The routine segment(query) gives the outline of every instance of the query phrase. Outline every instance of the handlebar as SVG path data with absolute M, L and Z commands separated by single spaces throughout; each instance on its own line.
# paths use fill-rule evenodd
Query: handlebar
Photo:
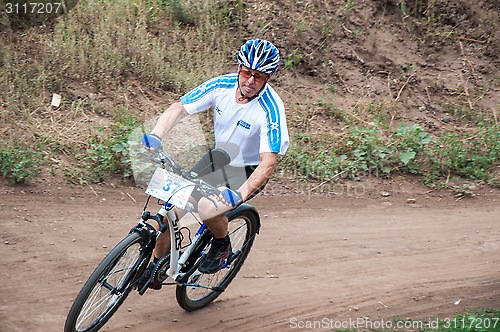
M 215 204 L 215 202 L 207 196 L 217 196 L 221 195 L 221 191 L 217 188 L 208 183 L 202 179 L 198 178 L 198 174 L 194 172 L 190 171 L 184 171 L 181 166 L 174 161 L 173 158 L 161 149 L 159 149 L 149 153 L 144 152 L 142 153 L 138 153 L 138 155 L 146 156 L 149 160 L 155 163 L 161 165 L 165 169 L 170 168 L 172 172 L 176 174 L 193 183 L 194 183 L 196 189 L 204 196 L 210 200 Z

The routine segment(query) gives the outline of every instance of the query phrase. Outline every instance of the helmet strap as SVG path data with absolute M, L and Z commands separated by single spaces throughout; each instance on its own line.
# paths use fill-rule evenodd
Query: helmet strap
M 238 96 L 238 101 L 242 101 L 247 100 L 249 102 L 256 98 L 260 93 L 260 91 L 255 95 L 253 97 L 249 97 L 245 95 L 244 94 L 239 85 L 239 81 L 238 84 L 238 89 L 241 96 L 239 98 Z
M 241 64 L 238 69 L 238 89 L 240 93 L 241 97 L 238 98 L 238 101 L 242 101 L 246 100 L 249 102 L 256 98 L 256 97 L 260 95 L 260 94 L 263 90 L 267 84 L 268 80 L 269 82 L 269 76 L 267 79 L 265 83 L 266 84 L 263 84 L 260 90 L 252 97 L 245 96 L 240 86 L 239 77 L 239 73 L 241 66 Z

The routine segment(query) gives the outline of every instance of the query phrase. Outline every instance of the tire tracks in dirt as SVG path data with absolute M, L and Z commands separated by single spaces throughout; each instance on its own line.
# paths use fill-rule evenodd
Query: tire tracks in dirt
M 379 200 L 313 197 L 308 200 L 298 196 L 284 197 L 260 197 L 251 202 L 261 211 L 262 229 L 244 266 L 227 291 L 208 307 L 193 313 L 186 313 L 175 303 L 175 288 L 166 287 L 159 292 L 149 292 L 141 297 L 133 293 L 102 331 L 155 331 L 162 329 L 173 331 L 292 331 L 294 322 L 329 320 L 339 322 L 367 317 L 371 320 L 406 318 L 427 320 L 433 317 L 450 317 L 468 310 L 500 307 L 500 227 L 498 223 L 499 208 L 495 198 L 463 204 L 430 200 L 415 208 L 394 197 L 392 204 Z M 33 330 L 61 331 L 72 301 L 98 262 L 133 226 L 142 208 L 142 203 L 132 203 L 124 191 L 141 198 L 142 190 L 131 188 L 98 188 L 95 194 L 82 188 L 51 189 L 45 192 L 0 192 L 2 223 L 0 250 L 2 261 L 0 293 L 1 332 Z

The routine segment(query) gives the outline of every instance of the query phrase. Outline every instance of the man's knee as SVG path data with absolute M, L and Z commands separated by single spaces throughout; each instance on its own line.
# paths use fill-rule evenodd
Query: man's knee
M 219 202 L 218 201 L 217 206 L 212 202 L 205 198 L 200 200 L 198 207 L 198 212 L 200 219 L 206 222 L 216 221 L 220 219 L 226 219 L 225 215 L 224 213 L 231 209 L 227 206 Z
M 200 218 L 204 221 L 211 219 L 217 215 L 217 211 L 213 203 L 207 199 L 203 198 L 199 201 L 198 208 L 198 213 Z

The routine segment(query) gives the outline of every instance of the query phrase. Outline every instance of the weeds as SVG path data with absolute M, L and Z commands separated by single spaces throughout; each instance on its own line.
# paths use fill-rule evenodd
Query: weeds
M 354 10 L 357 6 L 355 1 L 353 0 L 345 0 L 345 5 L 344 7 L 346 11 L 350 11 Z
M 500 327 L 500 310 L 496 309 L 484 309 L 455 316 L 455 317 L 442 320 L 438 319 L 431 319 L 428 323 L 433 323 L 422 329 L 423 332 L 436 332 L 469 331 L 477 331 L 490 332 L 498 331 Z
M 500 129 L 498 124 L 491 121 L 491 119 L 486 119 L 479 123 L 479 129 L 477 133 L 473 134 L 468 133 L 462 136 L 457 133 L 446 133 L 440 137 L 439 144 L 436 148 L 436 158 L 432 160 L 431 168 L 440 173 L 452 172 L 464 178 L 475 180 L 488 180 L 491 168 L 498 165 L 500 154 Z
M 439 187 L 444 183 L 448 183 L 450 174 L 473 180 L 495 181 L 491 172 L 498 165 L 500 148 L 499 125 L 486 118 L 480 125 L 480 130 L 474 135 L 461 136 L 457 133 L 447 133 L 434 137 L 418 125 L 407 126 L 403 125 L 392 131 L 388 128 L 382 131 L 381 126 L 357 127 L 351 129 L 338 140 L 329 146 L 324 146 L 324 137 L 316 140 L 307 135 L 296 135 L 294 145 L 298 148 L 292 148 L 289 154 L 285 159 L 285 167 L 292 169 L 299 176 L 304 179 L 325 181 L 342 172 L 353 179 L 358 179 L 360 174 L 385 177 L 397 171 L 405 173 L 421 175 L 428 186 L 433 187 Z
M 40 171 L 40 167 L 43 162 L 43 154 L 39 152 L 33 151 L 26 145 L 21 143 L 15 143 L 13 144 L 0 146 L 0 160 L 1 166 L 0 170 L 2 175 L 6 178 L 13 184 L 22 184 L 29 183 Z
M 115 176 L 119 176 L 124 179 L 126 179 L 132 176 L 132 172 L 128 155 L 128 136 L 137 125 L 137 121 L 132 117 L 125 113 L 119 113 L 115 118 L 116 123 L 112 125 L 112 134 L 107 133 L 100 127 L 97 134 L 90 138 L 86 151 L 80 158 L 87 172 L 86 178 L 91 182 L 101 182 Z M 80 176 L 82 175 L 74 169 L 66 173 L 66 177 Z M 77 180 L 82 183 L 82 178 Z
M 208 78 L 226 71 L 229 64 L 234 64 L 234 52 L 247 37 L 274 35 L 275 17 L 281 13 L 279 6 L 263 4 L 269 15 L 258 16 L 256 6 L 242 1 L 149 0 L 140 2 L 90 0 L 33 33 L 28 31 L 14 42 L 0 46 L 0 118 L 3 128 L 33 133 L 35 144 L 45 147 L 47 154 L 77 155 L 80 165 L 63 166 L 64 176 L 80 183 L 100 181 L 115 175 L 126 178 L 130 176 L 126 137 L 137 120 L 125 110 L 109 122 L 115 105 L 93 100 L 78 95 L 75 90 L 89 86 L 102 95 L 122 94 L 131 82 L 146 86 L 150 90 L 163 90 L 176 94 L 183 92 Z M 349 110 L 342 109 L 335 101 L 315 96 L 315 101 L 308 104 L 300 100 L 302 117 L 292 129 L 295 133 L 290 149 L 281 167 L 293 172 L 303 180 L 328 181 L 342 175 L 357 179 L 362 174 L 389 176 L 395 172 L 417 174 L 430 186 L 448 185 L 450 177 L 458 176 L 499 186 L 498 176 L 494 175 L 498 162 L 500 143 L 498 119 L 483 119 L 485 113 L 450 102 L 447 110 L 452 116 L 471 121 L 481 119 L 475 132 L 461 130 L 432 135 L 416 124 L 393 127 L 395 105 L 387 105 L 383 98 Z M 313 40 L 302 43 L 300 48 L 288 39 L 275 38 L 284 46 L 283 68 L 298 72 L 312 67 L 308 61 L 317 57 L 323 65 L 319 70 L 329 76 L 323 94 L 341 95 L 350 85 L 335 70 L 333 46 L 341 33 L 349 32 L 359 37 L 369 32 L 358 26 L 354 33 L 342 18 L 362 11 L 354 0 L 341 0 L 334 5 L 327 2 L 300 1 L 301 13 L 295 20 L 290 16 L 290 29 L 304 36 L 313 29 L 322 37 L 318 44 Z M 16 147 L 21 160 L 17 164 L 11 161 L 15 151 L 8 147 L 2 147 L 2 173 L 17 182 L 27 181 L 36 175 L 37 167 L 42 160 L 40 156 L 30 161 L 27 146 Z M 402 14 L 413 20 L 436 21 L 435 1 L 397 1 Z M 499 82 L 496 77 L 479 89 L 477 96 L 470 94 L 469 102 L 487 98 Z M 106 120 L 84 133 L 76 133 L 69 129 L 78 128 L 78 121 L 85 121 L 89 112 L 92 119 Z M 47 108 L 47 96 L 55 92 L 69 96 L 59 109 Z M 336 126 L 315 134 L 311 117 L 325 119 Z M 416 71 L 416 66 L 403 67 L 408 76 L 408 84 Z M 37 49 L 22 47 L 25 40 Z M 447 92 L 440 85 L 435 91 Z M 23 175 L 23 169 L 31 171 Z
M 476 186 L 472 184 L 465 184 L 461 185 L 453 186 L 452 191 L 454 195 L 457 199 L 460 199 L 468 197 L 474 197 L 475 195 L 474 191 L 476 188 Z
M 190 25 L 194 25 L 194 20 L 186 9 L 183 3 L 179 0 L 157 0 L 160 9 L 166 9 L 174 21 L 176 25 L 183 24 Z
M 299 48 L 296 48 L 294 51 L 286 56 L 284 68 L 285 68 L 285 70 L 291 69 L 295 67 L 301 63 L 302 62 L 302 58 L 300 55 L 301 52 Z
M 76 156 L 81 165 L 70 166 L 66 165 L 61 166 L 65 177 L 79 183 L 101 181 L 112 176 L 129 177 L 130 173 L 126 151 L 128 147 L 126 138 L 132 125 L 124 115 L 112 120 L 114 124 L 89 129 L 91 134 L 82 128 L 80 134 L 71 129 L 80 129 L 79 121 L 88 121 L 88 117 L 110 120 L 115 105 L 102 103 L 97 99 L 90 100 L 79 92 L 89 86 L 100 95 L 116 92 L 122 94 L 119 88 L 127 88 L 128 81 L 139 82 L 151 89 L 161 89 L 174 92 L 188 89 L 216 73 L 222 73 L 227 64 L 223 61 L 212 62 L 210 66 L 205 65 L 207 58 L 225 59 L 234 56 L 235 44 L 240 44 L 240 40 L 232 40 L 227 30 L 228 25 L 237 25 L 245 10 L 242 1 L 221 2 L 166 0 L 139 2 L 91 0 L 79 4 L 78 10 L 73 10 L 51 23 L 49 27 L 37 29 L 37 33 L 28 32 L 16 43 L 4 43 L 0 49 L 0 119 L 3 131 L 4 125 L 12 131 L 26 131 L 26 127 L 33 128 L 33 139 L 51 155 L 63 154 L 72 159 Z M 26 181 L 35 176 L 34 161 L 29 161 L 27 153 L 23 163 L 13 163 L 13 150 L 2 148 L 2 173 L 18 182 Z M 50 108 L 47 95 L 56 92 L 62 94 L 66 102 L 58 109 Z M 162 34 L 158 34 L 154 24 L 163 24 Z M 71 108 L 76 103 L 81 103 L 78 113 Z M 36 46 L 36 50 L 26 47 L 25 42 Z
M 387 146 L 383 136 L 379 134 L 379 129 L 376 127 L 370 127 L 366 128 L 355 128 L 349 132 L 349 139 L 346 144 L 349 151 L 350 156 L 344 155 L 346 160 L 348 161 L 348 170 L 350 174 L 355 174 L 357 171 L 388 175 L 391 170 L 390 166 L 391 160 L 391 156 L 394 150 Z
M 223 26 L 237 28 L 242 22 L 244 18 L 245 10 L 245 4 L 240 0 L 236 0 L 234 1 L 218 1 L 209 7 L 209 15 L 212 22 L 216 22 L 216 25 L 221 25 Z
M 395 319 L 391 321 L 386 321 L 386 324 L 381 324 L 378 322 L 367 320 L 363 322 L 363 326 L 370 326 L 369 331 L 410 331 L 433 332 L 494 332 L 499 330 L 500 324 L 500 310 L 496 309 L 480 309 L 472 312 L 468 312 L 449 318 L 442 319 L 432 317 L 424 320 L 407 318 L 403 319 Z M 361 330 L 355 329 L 342 329 L 337 332 L 356 332 Z M 377 328 L 376 325 L 382 325 L 385 327 Z
M 402 126 L 397 129 L 393 135 L 396 142 L 395 150 L 399 152 L 400 169 L 411 174 L 422 174 L 426 159 L 432 158 L 432 151 L 429 150 L 429 144 L 436 140 L 420 126 L 416 125 L 412 126 Z

